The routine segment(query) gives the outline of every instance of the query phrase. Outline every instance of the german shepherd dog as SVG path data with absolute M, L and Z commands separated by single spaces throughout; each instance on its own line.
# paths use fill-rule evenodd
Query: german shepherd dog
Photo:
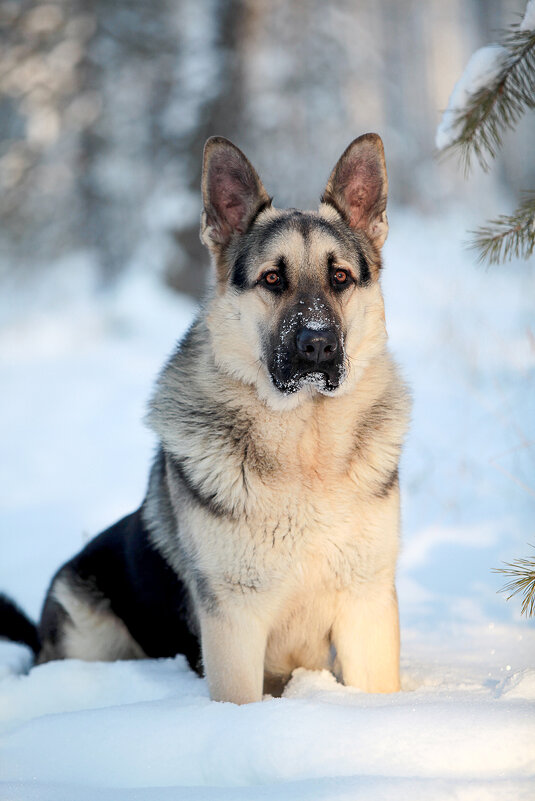
M 399 631 L 395 576 L 399 536 L 398 462 L 409 415 L 409 396 L 388 351 L 380 280 L 381 248 L 387 235 L 387 178 L 381 138 L 367 133 L 351 142 L 331 173 L 317 213 L 276 209 L 252 165 L 238 148 L 222 137 L 209 138 L 204 151 L 201 238 L 212 254 L 213 283 L 197 319 L 159 376 L 147 419 L 160 443 L 142 507 L 95 538 L 53 577 L 38 628 L 38 663 L 65 658 L 112 660 L 185 654 L 191 666 L 205 674 L 212 700 L 240 703 L 260 701 L 264 691 L 279 695 L 295 667 L 331 668 L 344 683 L 369 692 L 399 691 Z

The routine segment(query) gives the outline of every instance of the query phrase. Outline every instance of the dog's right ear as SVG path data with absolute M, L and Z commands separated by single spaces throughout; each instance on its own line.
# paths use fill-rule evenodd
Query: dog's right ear
M 228 244 L 234 235 L 244 233 L 251 221 L 261 209 L 270 205 L 271 201 L 257 173 L 243 153 L 228 140 L 222 137 L 211 137 L 205 142 L 202 179 L 203 211 L 201 221 L 201 240 L 211 250 L 218 253 Z

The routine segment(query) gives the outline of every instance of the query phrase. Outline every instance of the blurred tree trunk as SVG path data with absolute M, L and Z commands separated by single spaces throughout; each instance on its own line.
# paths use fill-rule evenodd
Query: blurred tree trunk
M 199 232 L 201 203 L 200 194 L 203 149 L 206 139 L 213 135 L 222 135 L 233 140 L 240 140 L 244 105 L 243 78 L 243 54 L 241 44 L 244 39 L 248 11 L 244 0 L 218 0 L 216 7 L 216 17 L 217 31 L 214 40 L 214 54 L 218 63 L 218 91 L 205 100 L 199 97 L 200 111 L 198 123 L 190 133 L 175 144 L 174 157 L 181 159 L 187 164 L 186 187 L 198 207 L 197 213 L 185 221 L 177 220 L 173 232 L 174 238 L 180 249 L 179 256 L 171 257 L 167 265 L 166 276 L 168 283 L 177 289 L 199 297 L 205 288 L 208 256 L 200 241 Z
M 85 131 L 81 151 L 80 186 L 86 219 L 91 221 L 85 232 L 87 245 L 98 249 L 105 279 L 115 274 L 127 260 L 147 260 L 149 270 L 155 254 L 167 281 L 176 288 L 198 296 L 204 284 L 206 258 L 199 240 L 199 194 L 202 151 L 205 138 L 217 131 L 233 136 L 239 124 L 242 101 L 238 49 L 242 0 L 217 0 L 199 5 L 192 0 L 178 4 L 172 0 L 154 0 L 150 3 L 102 0 L 96 5 L 85 0 L 98 13 L 98 31 L 87 59 L 86 83 L 103 98 L 105 112 L 95 126 Z M 180 195 L 191 199 L 172 219 L 163 220 L 160 232 L 158 220 L 147 221 L 144 214 L 157 218 L 159 203 L 172 205 Z M 152 229 L 153 248 L 159 253 L 148 253 L 131 233 L 148 227 Z M 146 207 L 145 200 L 153 195 L 155 210 Z M 122 100 L 123 88 L 129 104 Z

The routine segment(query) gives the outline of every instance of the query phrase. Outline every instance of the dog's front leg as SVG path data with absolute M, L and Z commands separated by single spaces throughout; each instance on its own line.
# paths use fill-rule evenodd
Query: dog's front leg
M 345 684 L 370 692 L 390 693 L 400 690 L 399 665 L 399 653 L 400 649 L 398 608 L 396 591 L 393 581 L 380 586 L 371 584 L 369 588 L 361 587 L 357 595 L 348 589 L 341 595 L 337 615 L 332 628 L 332 639 L 337 655 L 337 669 L 341 674 Z
M 202 654 L 204 669 L 212 700 L 230 702 L 241 704 L 262 700 L 264 672 L 264 662 L 267 637 L 266 627 L 249 611 L 238 609 L 225 610 L 223 614 L 204 615 L 201 619 Z

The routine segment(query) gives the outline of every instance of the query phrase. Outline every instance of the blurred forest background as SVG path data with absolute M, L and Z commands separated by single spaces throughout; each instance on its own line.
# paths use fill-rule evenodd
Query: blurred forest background
M 0 586 L 36 616 L 52 572 L 93 534 L 141 501 L 155 441 L 141 423 L 154 375 L 190 322 L 207 275 L 208 257 L 199 240 L 201 155 L 205 139 L 213 133 L 229 137 L 252 159 L 277 205 L 315 208 L 332 167 L 352 138 L 376 130 L 384 139 L 390 183 L 389 222 L 383 281 L 390 345 L 414 393 L 413 421 L 401 469 L 405 542 L 399 567 L 403 627 L 422 621 L 511 619 L 521 606 L 495 594 L 505 581 L 490 570 L 526 552 L 533 535 L 535 480 L 535 356 L 533 260 L 478 270 L 476 254 L 463 248 L 469 229 L 516 208 L 522 190 L 535 189 L 535 115 L 529 112 L 509 134 L 488 175 L 475 168 L 467 181 L 455 157 L 436 159 L 434 132 L 454 86 L 475 49 L 500 40 L 500 30 L 522 20 L 527 0 L 170 0 L 0 0 L 0 384 L 2 391 L 0 482 Z
M 474 49 L 496 40 L 500 29 L 520 20 L 525 8 L 524 0 L 376 0 L 372 3 L 354 0 L 110 0 L 6 0 L 0 3 L 0 282 L 19 283 L 80 252 L 90 259 L 102 287 L 109 286 L 125 268 L 139 265 L 158 271 L 169 285 L 198 297 L 208 260 L 198 240 L 200 167 L 203 142 L 212 133 L 227 136 L 244 149 L 260 172 L 277 205 L 315 206 L 330 169 L 351 138 L 369 130 L 380 132 L 385 142 L 393 204 L 414 206 L 423 214 L 440 215 L 443 206 L 461 200 L 481 209 L 479 217 L 511 210 L 520 190 L 535 186 L 534 119 L 528 115 L 509 138 L 490 176 L 479 173 L 466 182 L 454 159 L 438 164 L 434 156 L 434 132 L 453 86 Z

